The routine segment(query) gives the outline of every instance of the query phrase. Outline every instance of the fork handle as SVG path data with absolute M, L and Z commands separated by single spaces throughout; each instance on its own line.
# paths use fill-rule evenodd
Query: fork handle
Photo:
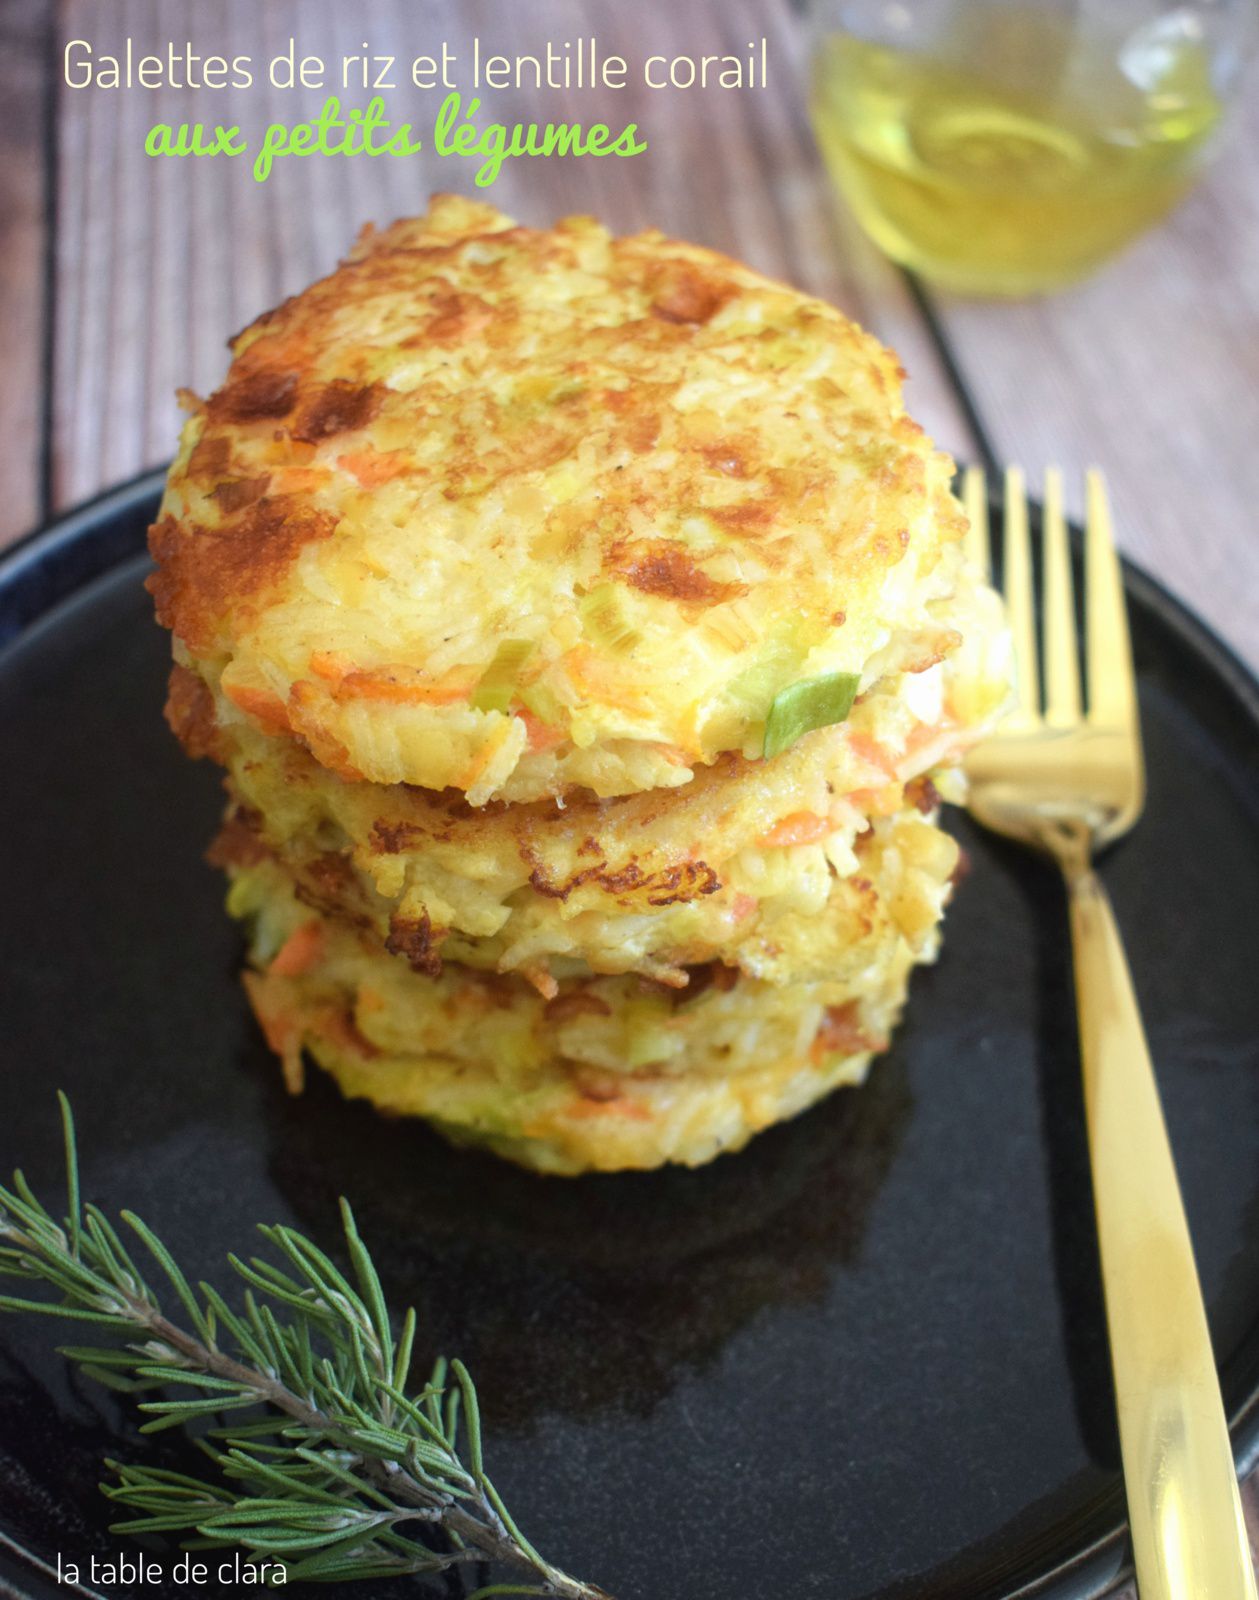
M 1255 1580 L 1211 1343 L 1182 1202 L 1140 1014 L 1120 935 L 1106 891 L 1090 866 L 1067 872 L 1089 1144 L 1106 1311 L 1135 1565 L 1141 1600 L 1256 1600 Z

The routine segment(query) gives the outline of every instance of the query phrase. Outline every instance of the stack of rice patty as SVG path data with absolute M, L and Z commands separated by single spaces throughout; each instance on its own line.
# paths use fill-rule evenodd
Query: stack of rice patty
M 224 764 L 231 801 L 214 854 L 232 877 L 228 908 L 249 927 L 249 999 L 294 1089 L 308 1052 L 345 1090 L 541 1169 L 564 1172 L 702 1162 L 863 1074 L 898 1019 L 912 965 L 932 958 L 958 852 L 935 822 L 943 774 L 1000 713 L 1009 681 L 999 604 L 964 566 L 949 463 L 904 414 L 895 358 L 835 310 L 711 252 L 650 233 L 619 240 L 585 217 L 527 231 L 486 205 L 442 196 L 423 218 L 364 234 L 343 266 L 239 335 L 226 384 L 191 410 L 151 542 L 158 617 L 175 635 L 168 718 L 190 752 Z

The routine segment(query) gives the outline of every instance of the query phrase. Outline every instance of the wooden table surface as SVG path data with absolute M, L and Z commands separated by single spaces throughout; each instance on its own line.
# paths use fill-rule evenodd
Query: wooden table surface
M 475 33 L 508 54 L 593 32 L 608 52 L 719 53 L 768 36 L 770 87 L 745 93 L 621 91 L 608 119 L 641 121 L 651 153 L 628 161 L 510 162 L 488 197 L 529 223 L 574 210 L 596 213 L 620 231 L 652 224 L 723 249 L 838 303 L 894 346 L 910 372 L 910 411 L 959 458 L 1020 462 L 1032 475 L 1058 462 L 1079 505 L 1078 474 L 1095 462 L 1109 473 L 1123 548 L 1196 609 L 1252 664 L 1259 664 L 1259 99 L 1253 87 L 1220 160 L 1176 216 L 1088 284 L 1057 297 L 1009 305 L 951 299 L 911 282 L 870 247 L 832 197 L 810 135 L 802 99 L 803 33 L 788 0 L 540 0 L 527 5 L 484 0 L 144 0 L 0 0 L 0 471 L 0 544 L 53 513 L 170 456 L 178 428 L 175 387 L 213 388 L 224 370 L 223 340 L 259 312 L 334 264 L 360 223 L 418 211 L 433 188 L 473 190 L 470 164 L 432 158 L 289 161 L 257 186 L 239 161 L 150 161 L 141 146 L 149 124 L 214 118 L 204 94 L 67 89 L 59 83 L 63 41 L 85 37 L 103 51 L 186 38 L 202 52 L 274 54 L 295 34 L 304 48 L 332 59 L 362 46 L 408 59 L 447 37 L 457 49 Z M 593 102 L 574 93 L 504 94 L 494 104 L 502 120 L 591 119 Z M 255 87 L 242 98 L 246 126 L 313 113 L 324 97 Z M 431 120 L 432 104 L 414 90 L 389 96 L 393 115 Z M 1246 1492 L 1251 1528 L 1259 1531 L 1259 1479 Z

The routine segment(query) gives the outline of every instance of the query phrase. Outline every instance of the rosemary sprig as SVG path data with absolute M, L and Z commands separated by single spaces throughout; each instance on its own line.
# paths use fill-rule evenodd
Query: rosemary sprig
M 236 1309 L 209 1283 L 192 1287 L 169 1251 L 139 1217 L 125 1210 L 120 1217 L 150 1259 L 170 1316 L 119 1232 L 98 1207 L 81 1201 L 75 1131 L 69 1101 L 60 1094 L 67 1175 L 67 1215 L 60 1224 L 35 1196 L 19 1170 L 9 1190 L 0 1184 L 0 1275 L 33 1280 L 53 1291 L 51 1299 L 0 1295 L 0 1310 L 48 1313 L 100 1330 L 100 1341 L 60 1349 L 84 1371 L 112 1387 L 142 1394 L 143 1433 L 248 1412 L 197 1440 L 218 1476 L 202 1478 L 143 1465 L 107 1462 L 116 1479 L 101 1486 L 107 1497 L 131 1513 L 110 1531 L 192 1536 L 197 1548 L 234 1548 L 284 1567 L 283 1580 L 329 1581 L 443 1572 L 490 1561 L 530 1579 L 479 1587 L 468 1600 L 504 1594 L 545 1595 L 561 1600 L 608 1600 L 602 1590 L 573 1578 L 544 1559 L 523 1535 L 485 1472 L 476 1388 L 461 1362 L 439 1359 L 423 1388 L 407 1393 L 417 1315 L 409 1309 L 396 1334 L 375 1266 L 344 1199 L 340 1209 L 353 1282 L 312 1241 L 293 1228 L 263 1225 L 259 1231 L 281 1260 L 227 1258 L 246 1288 Z

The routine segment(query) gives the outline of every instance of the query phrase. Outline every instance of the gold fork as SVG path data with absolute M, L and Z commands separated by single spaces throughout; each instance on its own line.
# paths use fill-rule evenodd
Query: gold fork
M 1009 718 L 967 759 L 971 813 L 986 827 L 1052 855 L 1063 872 L 1069 898 L 1088 1136 L 1107 1319 L 1136 1575 L 1142 1600 L 1257 1600 L 1228 1433 L 1191 1244 L 1135 993 L 1109 898 L 1091 863 L 1095 852 L 1130 830 L 1143 809 L 1144 779 L 1139 720 L 1121 574 L 1103 480 L 1096 471 L 1088 475 L 1084 564 L 1087 703 L 1082 702 L 1069 548 L 1059 471 L 1046 473 L 1042 541 L 1043 709 L 1026 492 L 1022 473 L 1011 467 L 1004 478 L 1004 587 L 1015 651 L 1017 703 Z M 971 469 L 964 481 L 971 556 L 984 574 L 990 569 L 987 492 L 983 472 Z

